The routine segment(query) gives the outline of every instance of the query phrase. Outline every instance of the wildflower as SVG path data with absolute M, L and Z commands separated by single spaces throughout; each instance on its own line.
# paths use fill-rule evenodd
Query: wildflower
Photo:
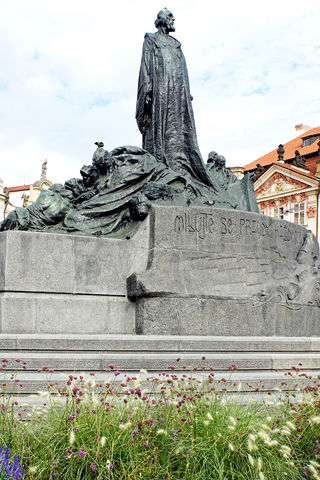
M 257 434 L 263 441 L 268 440 L 269 442 L 270 438 L 268 434 L 265 433 L 267 432 L 261 431 Z
M 87 455 L 87 453 L 82 446 L 79 451 L 79 454 L 78 455 L 83 458 Z
M 261 472 L 259 472 L 259 479 L 261 480 L 265 480 L 265 477 L 263 473 Z
M 0 475 L 2 479 L 6 478 L 16 480 L 22 479 L 24 475 L 24 470 L 19 460 L 18 456 L 15 456 L 13 464 L 10 459 L 9 444 L 7 444 L 6 447 L 0 448 Z M 13 473 L 14 477 L 11 477 Z
M 203 421 L 205 422 L 203 422 L 205 426 L 208 426 L 209 425 L 209 421 L 205 420 Z
M 253 457 L 249 454 L 248 455 L 248 459 L 251 466 L 254 466 L 254 461 Z
M 291 432 L 288 428 L 284 427 L 283 427 L 281 431 L 281 435 L 291 435 Z
M 29 472 L 29 473 L 33 474 L 37 472 L 38 468 L 38 466 L 31 466 L 31 468 L 30 466 L 28 470 Z
M 318 417 L 314 417 L 310 419 L 311 421 L 312 422 L 318 424 L 320 424 L 320 416 L 316 416 Z
M 232 443 L 228 442 L 230 443 L 228 445 L 230 450 L 232 451 L 236 450 L 235 449 Z
M 72 445 L 73 445 L 73 444 L 75 440 L 75 434 L 73 430 L 72 429 L 70 433 L 69 444 Z
M 290 429 L 294 431 L 295 429 L 296 431 L 296 428 L 294 424 L 292 422 L 288 421 L 287 420 L 286 424 Z
M 319 474 L 318 473 L 316 469 L 310 464 L 311 465 L 308 465 L 309 470 L 315 475 Z
M 93 462 L 90 466 L 90 469 L 95 472 L 96 470 L 97 472 L 97 467 Z
M 105 447 L 104 446 L 106 442 L 106 438 L 104 435 L 102 438 L 101 436 L 100 443 L 101 447 Z
M 229 416 L 229 419 L 231 423 L 235 426 L 236 426 L 236 420 L 233 418 L 235 417 Z
M 254 446 L 252 441 L 249 437 L 248 442 L 248 449 L 250 453 L 254 448 Z
M 207 417 L 211 422 L 213 419 L 213 418 L 211 414 L 210 413 L 210 412 L 207 413 Z
M 106 465 L 107 469 L 111 470 L 114 466 L 109 460 L 107 460 Z
M 278 445 L 278 441 L 276 440 L 273 440 L 269 441 L 265 441 L 265 443 L 267 446 L 272 447 Z
M 261 424 L 261 428 L 264 430 L 269 431 L 270 429 L 270 427 L 269 426 L 265 424 Z
M 261 471 L 263 467 L 263 464 L 262 459 L 263 458 L 259 457 L 257 463 L 258 470 Z
M 256 436 L 252 434 L 249 434 L 248 436 L 250 440 L 252 440 L 254 443 L 256 439 Z
M 281 450 L 286 453 L 290 454 L 291 453 L 291 449 L 286 445 L 281 445 L 280 450 Z
M 120 424 L 119 427 L 120 429 L 124 430 L 128 429 L 131 425 L 131 422 L 130 421 L 125 424 Z
M 310 461 L 310 463 L 313 467 L 318 468 L 320 468 L 320 464 L 318 462 L 314 461 Z
M 228 430 L 233 431 L 235 430 L 235 426 L 233 425 L 229 425 L 228 428 Z
M 157 432 L 158 435 L 163 435 L 161 434 L 166 435 L 168 434 L 166 430 L 162 429 L 158 429 Z

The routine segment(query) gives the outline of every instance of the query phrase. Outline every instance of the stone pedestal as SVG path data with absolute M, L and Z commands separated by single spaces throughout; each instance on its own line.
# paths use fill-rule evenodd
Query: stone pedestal
M 162 335 L 267 336 L 318 336 L 320 332 L 320 312 L 319 247 L 314 236 L 298 225 L 257 214 L 231 210 L 195 207 L 154 207 L 138 232 L 131 240 L 125 240 L 17 231 L 0 232 L 0 333 L 47 334 L 129 334 Z

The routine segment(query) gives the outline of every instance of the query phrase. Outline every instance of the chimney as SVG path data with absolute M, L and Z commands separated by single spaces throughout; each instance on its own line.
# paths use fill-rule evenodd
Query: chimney
M 306 132 L 307 131 L 311 129 L 312 127 L 302 124 L 297 124 L 299 125 L 295 125 L 295 129 L 296 131 L 300 131 L 301 130 Z

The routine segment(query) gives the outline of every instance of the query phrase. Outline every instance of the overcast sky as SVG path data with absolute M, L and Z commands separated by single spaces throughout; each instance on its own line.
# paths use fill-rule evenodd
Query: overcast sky
M 181 42 L 188 66 L 199 144 L 204 160 L 211 149 L 225 155 L 229 166 L 246 164 L 296 136 L 295 124 L 320 125 L 320 0 L 230 0 L 226 1 L 204 0 L 171 0 L 165 4 L 155 0 L 62 0 L 11 0 L 2 3 L 0 21 L 0 176 L 8 186 L 32 183 L 40 178 L 42 161 L 48 159 L 48 178 L 54 182 L 62 182 L 71 177 L 78 177 L 82 165 L 91 163 L 95 140 L 102 140 L 108 150 L 126 144 L 141 145 L 141 138 L 135 122 L 135 107 L 137 82 L 144 32 L 155 31 L 154 20 L 158 11 L 166 5 L 176 18 L 174 36 Z

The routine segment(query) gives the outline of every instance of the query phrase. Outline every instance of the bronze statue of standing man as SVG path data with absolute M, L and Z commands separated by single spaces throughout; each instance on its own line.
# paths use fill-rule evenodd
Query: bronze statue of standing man
M 160 162 L 164 163 L 173 170 L 186 174 L 214 188 L 219 190 L 207 173 L 202 159 L 197 140 L 187 68 L 180 42 L 168 34 L 175 31 L 173 15 L 166 7 L 159 12 L 155 21 L 157 33 L 146 33 L 144 43 L 139 77 L 136 113 L 136 118 L 139 129 L 143 136 L 143 148 L 153 155 Z

